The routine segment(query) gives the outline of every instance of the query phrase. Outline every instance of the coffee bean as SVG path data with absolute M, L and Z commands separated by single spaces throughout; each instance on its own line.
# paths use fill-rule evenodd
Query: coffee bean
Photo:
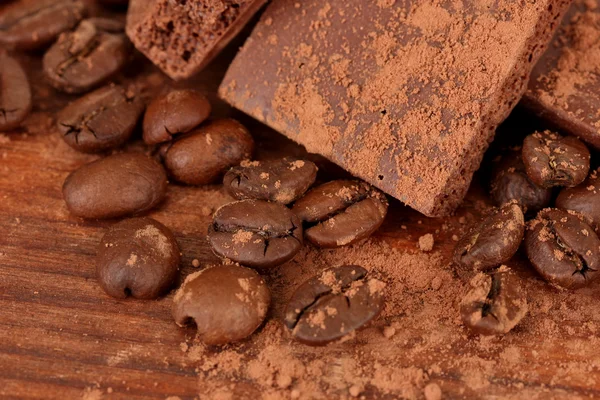
M 85 13 L 85 4 L 78 0 L 37 0 L 26 2 L 18 2 L 4 10 L 0 16 L 0 44 L 10 49 L 23 50 L 31 50 L 40 48 L 52 42 L 60 33 L 72 28 L 82 19 Z
M 492 211 L 489 215 L 472 227 L 467 234 L 460 239 L 454 251 L 454 261 L 459 265 L 481 271 L 496 267 L 512 258 L 520 246 L 524 236 L 525 225 L 524 216 L 520 207 L 515 201 Z
M 94 88 L 114 76 L 125 64 L 131 54 L 131 45 L 124 32 L 124 25 L 116 20 L 97 18 L 83 20 L 74 31 L 61 34 L 58 40 L 44 55 L 43 64 L 44 72 L 52 86 L 67 93 L 82 93 Z
M 313 244 L 321 247 L 330 248 L 351 244 L 368 237 L 380 227 L 386 216 L 388 205 L 387 200 L 384 194 L 362 181 L 344 180 L 339 180 L 326 183 L 311 190 L 293 205 L 293 211 L 307 226 L 305 233 L 306 238 Z
M 243 200 L 228 204 L 220 208 L 215 212 L 212 224 L 209 228 L 208 239 L 214 252 L 219 256 L 228 258 L 243 265 L 256 268 L 270 268 L 284 263 L 292 259 L 302 247 L 303 243 L 301 222 L 291 211 L 281 204 L 255 200 Z
M 27 76 L 20 64 L 14 59 L 4 52 L 0 51 L 0 132 L 7 131 L 17 128 L 28 115 L 32 106 L 31 90 Z
M 535 133 L 526 137 L 523 143 L 522 155 L 527 174 L 534 183 L 542 187 L 548 188 L 556 186 L 574 187 L 584 181 L 589 171 L 590 165 L 590 153 L 584 143 L 572 136 L 564 137 L 549 131 Z
M 552 196 L 552 189 L 540 187 L 531 181 L 527 175 L 523 162 L 520 149 L 518 151 L 512 150 L 505 152 L 497 162 L 492 172 L 490 188 L 490 193 L 492 198 L 497 205 L 501 206 L 513 200 L 518 202 L 525 212 L 535 213 L 550 204 Z
M 576 289 L 587 285 L 598 278 L 600 265 L 600 240 L 592 228 L 577 213 L 554 209 L 543 209 L 534 220 L 530 221 L 525 238 L 525 246 L 528 258 L 541 276 L 550 283 L 569 289 Z
M 502 266 L 497 270 L 486 273 L 478 273 L 470 282 L 471 289 L 463 299 L 460 306 L 461 317 L 466 327 L 477 334 L 490 335 L 507 333 L 517 325 L 528 312 L 528 306 L 525 293 L 514 273 L 507 266 Z
M 69 105 L 58 114 L 57 121 L 58 129 L 66 143 L 76 150 L 89 153 L 104 151 L 124 144 L 130 137 L 144 109 L 144 105 L 138 93 L 132 89 L 126 90 L 120 86 L 110 84 L 82 97 Z
M 310 186 L 314 183 L 318 169 L 312 162 L 290 157 L 266 161 L 243 161 L 240 166 L 233 167 L 224 176 L 224 186 L 229 194 L 238 199 L 256 199 L 272 201 L 284 204 L 288 204 L 296 200 L 303 195 Z
M 270 304 L 270 292 L 262 278 L 253 270 L 236 265 L 229 265 L 213 266 L 188 276 L 182 286 L 175 295 L 173 305 L 173 316 L 178 326 L 184 326 L 193 322 L 196 325 L 199 339 L 206 344 L 213 345 L 219 345 L 241 340 L 249 336 L 261 325 L 265 318 Z
M 150 218 L 130 218 L 122 221 L 114 225 L 106 232 L 101 241 L 96 260 L 96 269 L 98 281 L 104 290 L 110 295 L 117 298 L 125 298 L 130 295 L 139 299 L 154 299 L 165 293 L 173 284 L 177 277 L 180 260 L 180 252 L 175 237 L 169 229 L 157 221 Z
M 291 331 L 295 339 L 308 345 L 323 345 L 339 339 L 365 325 L 376 317 L 383 308 L 385 283 L 377 279 L 367 277 L 367 271 L 359 266 L 346 265 L 338 267 L 326 269 L 318 275 L 311 278 L 298 287 L 287 305 L 285 313 L 285 324 Z
M 72 214 L 84 218 L 112 218 L 125 216 L 146 211 L 154 207 L 164 199 L 167 187 L 167 181 L 165 172 L 161 165 L 143 154 L 135 153 L 124 153 L 110 156 L 82 166 L 67 177 L 63 186 L 63 195 L 68 208 Z
M 230 119 L 219 119 L 211 122 L 183 136 L 174 142 L 165 154 L 165 165 L 171 176 L 182 184 L 199 185 L 214 183 L 231 167 L 239 164 L 242 160 L 251 158 L 254 147 L 254 142 L 246 128 L 237 121 Z
M 581 184 L 573 188 L 564 188 L 560 193 L 556 200 L 556 207 L 562 209 L 576 211 L 586 218 L 587 222 L 600 234 L 600 169 L 592 172 L 588 178 Z
M 211 111 L 211 106 L 207 98 L 202 94 L 194 90 L 173 90 L 154 99 L 149 105 L 145 114 L 143 124 L 143 138 L 146 143 L 150 145 L 171 141 L 173 135 L 187 132 L 198 126 L 207 119 Z

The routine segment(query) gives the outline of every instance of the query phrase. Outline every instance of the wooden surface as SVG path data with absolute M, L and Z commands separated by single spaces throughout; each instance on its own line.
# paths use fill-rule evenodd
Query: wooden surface
M 180 329 L 173 323 L 170 313 L 172 294 L 157 301 L 117 300 L 108 297 L 96 283 L 94 261 L 97 246 L 104 230 L 112 221 L 83 221 L 69 215 L 62 199 L 61 184 L 70 171 L 97 157 L 79 154 L 65 145 L 52 125 L 52 114 L 71 98 L 58 96 L 40 81 L 35 69 L 39 61 L 26 58 L 23 62 L 32 66 L 36 103 L 34 112 L 22 131 L 0 136 L 0 399 L 163 399 L 174 396 L 184 399 L 199 398 L 199 372 L 180 344 L 193 342 L 194 329 Z M 479 389 L 464 379 L 464 363 L 452 362 L 467 352 L 482 362 L 496 363 L 500 352 L 469 346 L 470 337 L 464 336 L 438 360 L 440 368 L 428 372 L 429 379 L 440 384 L 445 398 L 600 398 L 600 346 L 595 330 L 581 328 L 587 323 L 600 320 L 599 314 L 549 317 L 546 309 L 545 317 L 533 317 L 532 325 L 549 319 L 565 336 L 550 343 L 541 329 L 535 329 L 510 343 L 521 354 L 518 363 L 501 364 L 486 375 L 486 383 Z M 217 188 L 194 188 L 171 185 L 166 202 L 149 214 L 174 229 L 183 254 L 182 277 L 194 270 L 190 262 L 196 258 L 202 263 L 215 260 L 204 239 L 211 210 L 198 208 L 199 199 L 219 193 Z M 425 218 L 394 201 L 385 224 L 375 237 L 399 249 L 415 250 L 417 240 L 422 234 L 436 232 L 436 249 L 447 259 L 455 243 L 451 238 L 453 231 L 443 227 L 460 225 L 461 216 L 470 221 L 478 217 L 483 191 L 476 182 L 465 204 L 454 217 L 442 220 Z M 294 153 L 302 155 L 302 149 L 271 131 L 234 112 L 216 99 L 214 93 L 232 49 L 191 84 L 211 94 L 217 116 L 235 115 L 248 124 L 259 145 L 258 158 Z M 566 304 L 576 301 L 599 302 L 600 290 L 597 286 L 578 295 L 562 294 Z M 421 353 L 407 364 L 426 370 L 440 353 L 432 349 Z M 319 159 L 321 178 L 341 175 L 340 170 Z M 415 348 L 416 341 L 393 344 L 408 353 Z M 533 276 L 537 288 L 548 290 L 542 282 Z M 139 140 L 129 147 L 134 150 L 142 148 Z M 157 83 L 163 79 L 156 73 L 152 77 Z M 367 391 L 366 398 L 378 396 Z

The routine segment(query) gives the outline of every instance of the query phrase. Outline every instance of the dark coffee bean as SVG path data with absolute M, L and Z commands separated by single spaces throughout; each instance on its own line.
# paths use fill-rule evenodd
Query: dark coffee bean
M 167 180 L 165 172 L 161 165 L 143 154 L 135 153 L 124 153 L 110 156 L 85 165 L 70 174 L 63 185 L 63 195 L 70 212 L 77 216 L 84 218 L 112 218 L 125 216 L 146 211 L 154 207 L 164 199 L 167 187 Z
M 94 88 L 112 77 L 124 66 L 130 55 L 131 45 L 124 32 L 124 25 L 115 20 L 96 18 L 83 20 L 74 31 L 63 33 L 55 44 L 44 55 L 43 64 L 44 72 L 52 86 L 67 93 L 82 93 Z
M 96 269 L 98 281 L 104 290 L 110 295 L 117 298 L 125 298 L 130 295 L 140 299 L 154 299 L 168 291 L 176 280 L 180 261 L 180 251 L 175 238 L 171 231 L 161 223 L 150 218 L 134 218 L 124 220 L 112 226 L 103 237 L 100 244 L 96 260 Z
M 461 317 L 466 327 L 477 334 L 490 335 L 507 333 L 517 325 L 528 312 L 528 306 L 525 293 L 520 284 L 518 279 L 508 267 L 502 266 L 497 270 L 486 273 L 478 273 L 470 282 L 471 289 L 463 299 L 460 306 Z
M 313 244 L 321 247 L 330 248 L 351 244 L 368 237 L 380 227 L 384 220 L 387 213 L 388 203 L 384 194 L 362 181 L 339 180 L 326 183 L 311 190 L 293 205 L 293 212 L 308 225 L 305 231 L 305 237 Z
M 124 6 L 128 4 L 129 2 L 129 0 L 97 0 L 99 3 L 110 6 Z
M 589 224 L 600 234 L 600 169 L 592 172 L 586 181 L 574 188 L 566 188 L 562 190 L 556 200 L 556 207 L 562 209 L 575 211 L 584 216 Z
M 287 305 L 285 313 L 285 324 L 291 331 L 294 338 L 303 343 L 311 345 L 323 345 L 339 339 L 365 325 L 376 317 L 383 308 L 385 283 L 374 278 L 368 278 L 366 270 L 359 266 L 345 266 L 327 269 L 318 275 L 311 278 L 298 287 Z
M 554 209 L 545 209 L 540 212 L 535 220 L 530 221 L 525 239 L 525 244 L 527 255 L 534 267 L 543 278 L 552 284 L 571 289 L 579 288 L 587 285 L 598 278 L 600 265 L 600 240 L 592 228 L 577 213 Z
M 190 90 L 185 89 L 171 91 L 154 99 L 149 105 L 145 114 L 143 124 L 143 138 L 146 143 L 150 145 L 171 141 L 173 135 L 187 132 L 198 126 L 207 119 L 211 111 L 211 106 L 207 98 L 202 94 L 194 90 Z
M 89 94 L 77 100 L 69 105 L 58 114 L 57 121 L 58 129 L 69 146 L 77 150 L 90 153 L 104 151 L 124 144 L 130 137 L 144 109 L 144 105 L 138 93 L 133 90 L 128 90 L 116 85 L 108 85 Z
M 31 90 L 27 76 L 20 64 L 14 59 L 0 50 L 0 132 L 7 131 L 17 128 L 30 112 L 32 105 Z
M 284 204 L 288 204 L 296 200 L 303 195 L 310 186 L 314 183 L 318 169 L 312 162 L 290 157 L 266 161 L 243 161 L 240 166 L 233 167 L 225 174 L 224 185 L 229 194 L 238 199 L 256 199 L 272 201 Z
M 208 239 L 214 252 L 221 257 L 225 257 L 246 266 L 257 268 L 268 268 L 280 265 L 292 259 L 302 247 L 303 243 L 301 222 L 290 210 L 281 204 L 255 200 L 244 200 L 228 204 L 220 208 L 215 212 L 212 224 L 209 228 Z
M 496 267 L 512 258 L 518 249 L 524 237 L 525 223 L 523 214 L 519 205 L 513 202 L 496 209 L 489 215 L 472 227 L 467 234 L 460 239 L 454 251 L 454 261 L 459 265 L 481 271 Z
M 492 172 L 490 188 L 490 193 L 492 198 L 497 205 L 501 206 L 513 200 L 517 201 L 522 208 L 524 212 L 535 213 L 550 204 L 552 196 L 552 189 L 540 187 L 531 181 L 527 175 L 523 162 L 520 149 L 518 151 L 510 150 L 503 154 L 494 167 Z
M 219 345 L 241 340 L 249 336 L 261 325 L 265 318 L 270 304 L 270 293 L 268 287 L 259 275 L 253 270 L 232 264 L 230 265 L 213 266 L 188 276 L 182 286 L 175 295 L 173 303 L 173 316 L 178 326 L 184 326 L 193 322 L 196 325 L 199 339 L 203 342 L 210 345 Z
M 209 123 L 176 140 L 166 152 L 165 157 L 165 165 L 171 176 L 178 181 L 185 184 L 198 185 L 213 183 L 219 179 L 231 167 L 239 164 L 242 160 L 251 158 L 254 147 L 254 142 L 246 128 L 235 120 L 227 119 L 220 119 Z
M 564 137 L 549 131 L 535 133 L 526 137 L 523 143 L 522 155 L 527 174 L 534 183 L 542 187 L 548 188 L 556 186 L 572 187 L 581 184 L 588 174 L 590 166 L 590 153 L 584 143 L 572 136 Z
M 31 50 L 41 48 L 55 40 L 59 34 L 74 27 L 83 17 L 85 13 L 85 7 L 82 1 L 76 0 L 36 0 L 27 2 L 18 2 L 4 10 L 0 16 L 0 44 L 10 49 L 25 50 Z

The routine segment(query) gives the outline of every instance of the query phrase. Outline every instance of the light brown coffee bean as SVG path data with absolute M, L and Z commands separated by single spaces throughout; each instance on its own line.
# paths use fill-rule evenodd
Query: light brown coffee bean
M 144 117 L 143 124 L 143 139 L 146 144 L 151 145 L 167 142 L 173 139 L 174 135 L 185 133 L 197 127 L 209 117 L 211 110 L 211 106 L 207 98 L 199 92 L 194 90 L 185 89 L 181 90 L 173 90 L 157 97 L 149 104 Z
M 96 261 L 96 269 L 98 281 L 107 294 L 117 298 L 124 298 L 130 295 L 135 298 L 144 299 L 155 299 L 170 289 L 177 277 L 180 260 L 180 251 L 175 238 L 171 231 L 165 226 L 157 221 L 150 218 L 130 218 L 122 221 L 110 227 L 103 237 L 99 246 Z
M 67 177 L 63 186 L 63 195 L 68 208 L 72 214 L 84 218 L 116 218 L 144 212 L 154 207 L 164 199 L 167 187 L 167 178 L 164 170 L 160 164 L 143 154 L 135 153 L 124 153 L 110 156 L 82 166 Z
M 263 322 L 269 308 L 271 298 L 268 287 L 259 275 L 253 270 L 236 265 L 228 265 L 212 266 L 188 276 L 182 286 L 174 296 L 172 314 L 179 327 L 195 323 L 199 339 L 203 342 L 210 345 L 219 345 L 241 340 L 251 335 Z
M 0 49 L 0 132 L 12 130 L 18 127 L 21 123 L 28 115 L 32 107 L 32 101 L 30 85 L 26 73 L 18 62 Z
M 219 119 L 211 122 L 179 138 L 166 151 L 164 157 L 165 166 L 172 177 L 179 182 L 191 185 L 200 185 L 213 183 L 220 179 L 227 170 L 233 166 L 238 164 L 243 160 L 251 158 L 254 147 L 254 142 L 251 136 L 244 126 L 232 119 Z

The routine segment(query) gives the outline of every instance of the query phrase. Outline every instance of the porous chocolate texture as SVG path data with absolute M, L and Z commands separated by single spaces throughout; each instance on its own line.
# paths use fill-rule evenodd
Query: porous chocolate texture
M 267 0 L 131 0 L 127 18 L 127 33 L 134 45 L 169 76 L 174 79 L 184 79 L 198 72 L 216 56 L 243 27 L 254 14 L 255 14 Z
M 600 56 L 600 2 L 596 0 L 575 0 L 564 19 L 549 47 L 534 68 L 528 88 L 522 102 L 524 106 L 561 129 L 580 138 L 600 150 L 600 73 L 598 60 Z
M 426 215 L 441 216 L 451 213 L 461 202 L 496 128 L 516 104 L 525 90 L 530 71 L 541 54 L 570 2 L 566 0 L 515 1 L 511 0 L 432 2 L 428 0 L 399 1 L 387 0 L 372 1 L 354 0 L 332 3 L 315 0 L 279 0 L 268 7 L 257 26 L 232 64 L 220 88 L 220 95 L 228 102 L 305 146 L 310 152 L 319 153 Z

